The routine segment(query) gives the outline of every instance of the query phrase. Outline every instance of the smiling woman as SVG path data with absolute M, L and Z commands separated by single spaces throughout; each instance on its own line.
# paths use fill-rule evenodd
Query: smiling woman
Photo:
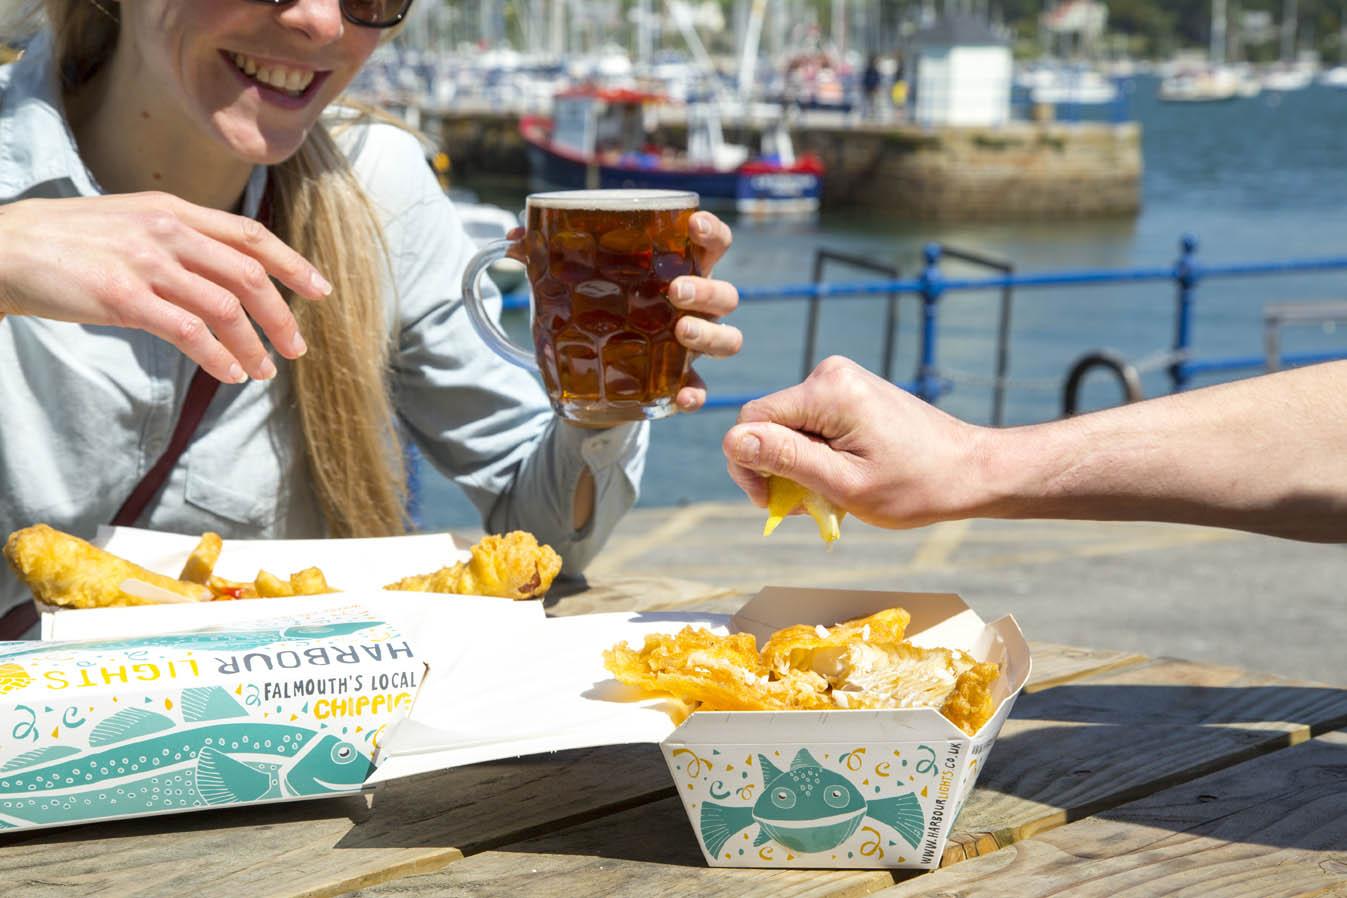
M 538 383 L 485 349 L 464 316 L 458 290 L 474 245 L 411 134 L 342 106 L 337 98 L 411 4 L 405 0 L 134 0 L 47 0 L 26 10 L 25 31 L 0 25 L 0 38 L 26 41 L 24 57 L 0 70 L 0 395 L 0 535 L 41 521 L 86 538 L 107 521 L 235 537 L 383 535 L 405 529 L 403 441 L 410 441 L 475 503 L 489 532 L 526 530 L 557 549 L 569 573 L 581 570 L 635 500 L 648 437 L 645 423 L 589 430 L 556 420 Z M 737 291 L 708 275 L 731 241 L 726 225 L 703 211 L 690 219 L 698 273 L 674 279 L 667 293 L 686 314 L 675 336 L 689 351 L 728 356 L 741 344 L 738 330 L 715 321 L 737 306 Z M 704 383 L 693 372 L 676 397 L 680 410 L 695 410 L 705 401 Z M 17 583 L 0 570 L 0 611 L 21 601 Z

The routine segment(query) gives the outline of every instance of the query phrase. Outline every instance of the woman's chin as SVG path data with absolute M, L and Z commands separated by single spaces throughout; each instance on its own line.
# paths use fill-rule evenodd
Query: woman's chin
M 302 145 L 307 135 L 307 131 L 286 130 L 282 131 L 262 131 L 255 128 L 229 131 L 223 134 L 224 142 L 235 156 L 253 165 L 274 165 L 284 161 L 294 155 Z

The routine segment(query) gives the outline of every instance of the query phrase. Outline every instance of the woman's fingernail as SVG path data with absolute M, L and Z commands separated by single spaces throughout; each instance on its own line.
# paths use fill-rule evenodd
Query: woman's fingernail
M 682 326 L 685 339 L 694 341 L 700 339 L 703 334 L 703 329 L 700 322 L 686 317 Z
M 755 465 L 758 461 L 761 451 L 761 440 L 755 435 L 749 434 L 739 439 L 736 449 L 738 461 L 745 465 Z
M 694 300 L 696 291 L 693 283 L 686 280 L 678 282 L 675 288 L 677 298 L 684 301 Z
M 707 236 L 710 231 L 710 224 L 702 217 L 694 217 L 691 221 L 691 226 L 694 232 L 698 236 Z
M 315 290 L 325 296 L 330 295 L 333 290 L 333 286 L 320 274 L 315 271 L 313 271 L 310 278 L 311 284 Z
M 277 373 L 277 369 L 273 361 L 269 358 L 264 358 L 259 367 L 259 379 L 268 380 L 274 378 Z
M 243 383 L 248 379 L 246 374 L 239 363 L 234 363 L 229 367 L 228 375 L 230 382 L 237 384 Z
M 307 351 L 307 347 L 306 343 L 300 334 L 296 333 L 293 338 L 290 345 L 291 355 L 295 357 L 303 356 Z

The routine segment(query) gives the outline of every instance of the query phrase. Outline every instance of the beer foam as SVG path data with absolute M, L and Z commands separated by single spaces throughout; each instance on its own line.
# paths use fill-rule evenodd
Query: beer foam
M 538 193 L 528 196 L 527 203 L 530 207 L 557 209 L 601 211 L 612 212 L 643 210 L 693 209 L 698 208 L 699 198 L 698 193 L 687 191 L 650 189 L 613 189 L 609 190 L 581 190 Z

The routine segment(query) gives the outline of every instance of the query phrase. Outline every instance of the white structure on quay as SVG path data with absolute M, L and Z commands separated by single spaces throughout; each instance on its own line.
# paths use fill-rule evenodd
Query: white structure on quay
M 1012 54 L 1008 42 L 979 20 L 958 15 L 945 18 L 916 35 L 913 42 L 915 80 L 913 100 L 913 119 L 921 125 L 990 126 L 1003 124 L 1009 120 L 1013 73 Z

